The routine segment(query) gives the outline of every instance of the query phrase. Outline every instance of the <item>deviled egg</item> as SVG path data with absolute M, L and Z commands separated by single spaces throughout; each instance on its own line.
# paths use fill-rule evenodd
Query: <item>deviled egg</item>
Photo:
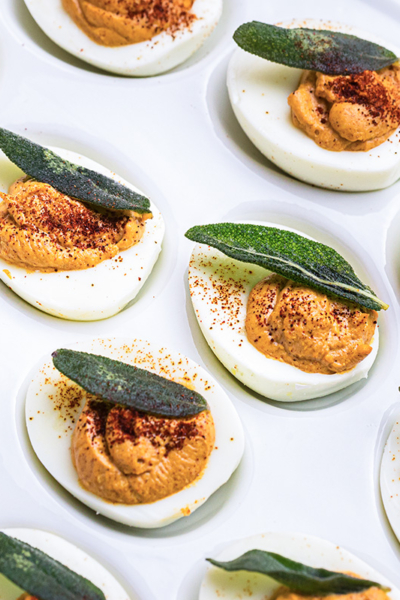
M 87 204 L 59 191 L 47 183 L 27 177 L 1 152 L 0 157 L 0 242 L 0 279 L 13 291 L 36 308 L 59 318 L 86 321 L 109 318 L 119 312 L 137 295 L 149 276 L 161 250 L 164 233 L 164 221 L 156 206 L 147 200 L 148 206 L 143 213 L 121 210 L 108 210 L 107 206 Z M 111 180 L 123 185 L 125 190 L 144 198 L 134 186 L 103 166 L 79 154 L 60 148 L 53 148 L 57 156 L 84 169 L 92 176 Z M 47 150 L 15 135 L 16 143 L 30 144 L 46 154 Z M 93 182 L 94 191 L 104 182 Z M 115 200 L 111 194 L 109 202 L 112 208 Z M 107 193 L 100 189 L 105 196 L 107 203 Z
M 97 512 L 121 523 L 142 528 L 163 527 L 195 511 L 221 486 L 229 479 L 241 460 L 244 449 L 244 436 L 240 421 L 229 399 L 217 383 L 201 367 L 182 355 L 140 340 L 108 339 L 76 344 L 69 350 L 61 349 L 46 359 L 29 386 L 26 402 L 26 422 L 31 443 L 39 459 L 54 478 L 74 496 Z
M 255 22 L 241 26 L 256 32 L 252 37 L 246 29 L 236 31 L 235 37 L 241 47 L 235 51 L 229 65 L 227 80 L 230 100 L 235 114 L 241 126 L 250 139 L 266 157 L 292 176 L 311 184 L 342 191 L 364 191 L 384 188 L 395 182 L 400 177 L 400 155 L 397 150 L 399 140 L 397 129 L 400 122 L 400 107 L 399 64 L 387 65 L 400 55 L 400 50 L 370 34 L 341 24 L 308 19 L 302 20 L 293 19 L 275 28 L 278 36 L 281 28 L 307 28 L 315 30 L 337 31 L 385 46 L 380 51 L 393 57 L 381 64 L 384 68 L 346 76 L 346 69 L 339 78 L 319 73 L 319 67 L 306 71 L 267 60 L 244 50 L 262 31 L 264 24 Z M 305 39 L 304 46 L 300 43 L 302 57 L 307 57 L 313 42 Z M 260 42 L 260 54 L 267 55 L 275 46 Z M 282 50 L 276 62 L 286 62 L 286 53 Z M 353 54 L 361 56 L 369 53 L 355 49 Z M 319 48 L 329 47 L 330 39 L 327 44 L 320 43 Z
M 385 445 L 380 470 L 380 487 L 382 499 L 387 517 L 394 532 L 400 542 L 400 410 L 398 409 L 395 415 L 394 421 Z
M 258 551 L 258 567 L 266 563 L 269 557 L 263 558 L 263 553 L 275 553 L 271 558 L 275 562 L 276 570 L 271 577 L 252 570 L 252 558 L 248 556 L 246 570 L 225 570 L 216 566 L 209 566 L 201 584 L 199 600 L 216 600 L 222 597 L 228 600 L 238 600 L 244 597 L 250 597 L 254 600 L 271 600 L 275 598 L 296 600 L 302 598 L 309 600 L 318 597 L 352 599 L 399 600 L 400 592 L 382 575 L 356 556 L 335 544 L 315 537 L 297 533 L 287 533 L 271 532 L 250 537 L 233 543 L 212 560 L 225 563 L 233 561 L 254 550 Z M 351 581 L 341 581 L 339 589 L 331 583 L 337 573 L 351 575 Z M 290 584 L 301 586 L 302 582 L 310 590 L 306 592 L 287 588 Z M 291 573 L 291 569 L 296 566 L 284 559 L 305 565 L 304 569 L 298 569 Z M 365 579 L 365 585 L 357 590 L 352 586 L 357 586 L 356 578 Z M 327 571 L 335 572 L 329 583 Z M 325 590 L 312 592 L 313 588 L 321 590 L 321 581 Z M 281 580 L 280 568 L 285 572 Z M 332 593 L 328 592 L 331 585 Z M 277 574 L 277 580 L 273 578 Z
M 387 308 L 386 304 L 373 301 L 374 293 L 358 279 L 350 265 L 335 251 L 288 227 L 280 226 L 279 229 L 268 223 L 231 223 L 193 227 L 185 236 L 200 243 L 193 248 L 188 271 L 190 293 L 197 320 L 204 336 L 212 350 L 228 370 L 245 385 L 267 398 L 284 402 L 307 400 L 327 395 L 346 387 L 366 377 L 377 355 L 379 342 L 376 309 Z M 357 296 L 357 291 L 363 289 L 366 295 L 364 299 Z M 357 305 L 357 298 L 370 308 Z M 341 290 L 335 286 L 335 281 L 340 281 Z M 343 296 L 330 298 L 336 292 Z M 356 294 L 346 294 L 351 288 Z
M 129 596 L 114 576 L 97 561 L 79 548 L 56 535 L 36 529 L 15 528 L 3 529 L 0 534 L 1 559 L 7 563 L 0 562 L 0 596 L 2 600 L 21 600 L 25 598 L 46 597 L 68 598 L 72 597 L 82 600 L 89 598 L 93 600 L 129 600 Z M 21 568 L 19 557 L 23 559 L 22 564 L 25 568 Z
M 200 48 L 219 21 L 222 11 L 222 0 L 145 0 L 139 3 L 133 0 L 120 0 L 116 2 L 85 0 L 25 0 L 28 9 L 39 26 L 55 43 L 70 53 L 95 66 L 118 74 L 130 76 L 148 76 L 160 74 L 171 69 L 185 61 Z

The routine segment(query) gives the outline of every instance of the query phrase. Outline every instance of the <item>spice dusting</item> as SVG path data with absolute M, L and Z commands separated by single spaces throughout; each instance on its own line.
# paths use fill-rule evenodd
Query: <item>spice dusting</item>
M 190 29 L 197 16 L 191 10 L 195 0 L 62 0 L 63 7 L 68 12 L 75 22 L 91 39 L 99 44 L 112 47 L 139 43 L 150 40 L 161 33 L 166 32 L 174 38 L 180 30 Z
M 114 406 L 105 402 L 91 400 L 87 405 L 85 412 L 88 418 L 87 422 L 92 440 L 99 435 L 106 435 L 107 429 L 107 444 L 110 449 L 115 445 L 130 441 L 135 445 L 139 444 L 142 438 L 146 438 L 156 448 L 164 447 L 166 457 L 170 451 L 182 449 L 185 442 L 199 435 L 196 420 L 192 418 L 178 419 L 172 419 L 154 416 L 122 406 Z
M 321 147 L 333 151 L 369 151 L 385 142 L 396 130 L 400 124 L 400 65 L 396 63 L 378 71 L 367 71 L 357 74 L 337 76 L 331 76 L 312 71 L 304 71 L 301 78 L 298 89 L 289 96 L 288 101 L 292 111 L 292 120 L 294 125 L 301 129 Z
M 3 201 L 0 205 L 0 257 L 13 264 L 34 270 L 48 271 L 59 270 L 79 270 L 93 267 L 104 260 L 112 258 L 138 242 L 143 234 L 147 216 L 134 213 L 127 215 L 91 206 L 57 191 L 52 186 L 27 178 L 22 178 L 11 186 L 8 194 L 1 194 Z

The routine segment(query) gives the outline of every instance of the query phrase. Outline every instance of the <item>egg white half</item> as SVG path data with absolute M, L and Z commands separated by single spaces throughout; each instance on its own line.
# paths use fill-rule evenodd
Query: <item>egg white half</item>
M 2 529 L 3 533 L 22 541 L 42 551 L 72 570 L 78 574 L 86 578 L 98 587 L 104 594 L 107 600 L 130 600 L 129 596 L 116 579 L 98 562 L 79 548 L 60 537 L 47 532 L 35 529 L 15 528 L 9 529 Z M 0 596 L 1 600 L 16 600 L 24 591 L 0 574 Z
M 192 253 L 189 266 L 189 284 L 191 297 L 196 316 L 203 334 L 209 345 L 218 358 L 231 373 L 244 384 L 261 395 L 274 400 L 285 402 L 302 401 L 324 396 L 344 388 L 366 377 L 377 355 L 379 343 L 378 327 L 373 338 L 371 353 L 353 369 L 345 373 L 329 375 L 317 373 L 306 373 L 293 366 L 265 356 L 248 341 L 245 329 L 246 312 L 248 297 L 255 284 L 271 273 L 267 270 L 253 264 L 240 262 L 232 259 L 215 249 L 198 243 Z M 279 225 L 279 228 L 294 232 L 309 237 L 291 228 Z M 274 223 L 258 222 L 259 225 L 278 227 Z
M 381 145 L 367 152 L 334 152 L 321 148 L 301 130 L 294 126 L 291 119 L 291 111 L 287 101 L 288 96 L 297 89 L 302 70 L 274 63 L 248 53 L 238 48 L 233 55 L 229 65 L 227 81 L 230 100 L 235 114 L 243 130 L 258 149 L 270 160 L 289 174 L 310 184 L 342 191 L 366 191 L 384 188 L 395 182 L 400 176 L 400 145 L 399 130 Z M 393 51 L 400 57 L 400 50 L 392 45 L 368 33 L 341 24 L 310 19 L 294 20 L 278 24 L 285 27 L 307 27 L 317 29 L 330 29 L 352 34 L 384 46 Z
M 387 517 L 394 532 L 400 542 L 400 409 L 397 414 L 391 430 L 386 442 L 382 458 L 380 473 L 380 486 L 382 498 Z
M 0 259 L 0 279 L 17 294 L 35 307 L 49 314 L 60 318 L 81 321 L 90 321 L 108 318 L 120 312 L 138 293 L 149 276 L 161 250 L 165 230 L 163 218 L 157 208 L 151 203 L 153 218 L 146 221 L 144 233 L 139 243 L 90 269 L 44 273 L 39 271 L 32 272 Z M 79 154 L 61 148 L 51 148 L 60 156 L 72 162 L 89 168 L 113 179 L 140 193 L 138 189 L 105 167 Z M 23 174 L 0 151 L 0 189 L 5 192 L 13 181 Z
M 391 591 L 388 595 L 393 600 L 400 600 L 400 592 L 382 575 L 363 561 L 343 548 L 319 538 L 298 533 L 286 533 L 272 532 L 253 536 L 233 543 L 217 556 L 211 554 L 211 557 L 219 561 L 229 561 L 240 556 L 250 550 L 257 549 L 277 553 L 296 561 L 317 568 L 343 572 L 348 571 L 356 573 L 362 577 L 390 587 Z M 222 598 L 226 600 L 239 600 L 250 597 L 254 600 L 270 600 L 281 585 L 265 575 L 241 571 L 229 573 L 210 565 L 207 570 L 202 582 L 199 596 L 199 600 L 216 600 Z
M 53 367 L 50 357 L 46 358 L 29 387 L 26 402 L 26 422 L 31 443 L 39 459 L 54 478 L 75 497 L 97 512 L 109 518 L 127 525 L 143 528 L 163 527 L 195 511 L 220 487 L 228 480 L 239 464 L 244 450 L 244 435 L 240 420 L 228 397 L 216 381 L 203 369 L 191 360 L 178 353 L 141 340 L 123 339 L 99 339 L 89 342 L 81 342 L 68 347 L 77 350 L 102 355 L 147 369 L 180 382 L 186 381 L 207 400 L 214 420 L 216 437 L 215 447 L 210 456 L 206 467 L 200 478 L 178 493 L 153 503 L 129 506 L 109 503 L 81 487 L 71 457 L 70 445 L 74 425 L 84 405 L 84 400 L 73 416 L 70 411 L 55 410 L 58 395 L 56 383 L 64 377 Z
M 172 36 L 167 32 L 162 32 L 149 41 L 118 47 L 105 47 L 94 42 L 77 26 L 63 8 L 60 0 L 24 0 L 32 16 L 44 32 L 58 45 L 78 58 L 95 66 L 118 74 L 130 76 L 150 76 L 159 74 L 169 70 L 185 61 L 201 47 L 219 21 L 222 11 L 222 0 L 195 0 L 191 12 L 195 14 L 197 18 L 190 27 L 177 32 Z

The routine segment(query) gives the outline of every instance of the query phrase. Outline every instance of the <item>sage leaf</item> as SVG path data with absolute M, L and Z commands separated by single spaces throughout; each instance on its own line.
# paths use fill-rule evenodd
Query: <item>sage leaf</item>
M 59 349 L 52 354 L 54 366 L 67 377 L 78 384 L 86 391 L 114 404 L 121 404 L 145 413 L 171 418 L 181 418 L 193 416 L 209 409 L 206 400 L 198 393 L 178 383 L 160 376 L 147 370 L 102 356 L 65 349 Z
M 0 573 L 29 594 L 43 600 L 106 600 L 103 592 L 92 583 L 41 551 L 24 542 L 0 532 Z
M 327 30 L 317 30 L 305 28 L 298 28 L 290 29 L 254 21 L 240 25 L 233 37 L 236 43 L 245 51 L 271 61 L 292 67 L 320 72 L 331 75 L 344 75 L 360 73 L 366 70 L 374 71 L 390 65 L 398 60 L 395 54 L 389 50 L 377 44 L 359 38 L 353 35 Z
M 267 576 L 279 583 L 300 594 L 314 596 L 341 595 L 361 592 L 372 587 L 376 587 L 389 592 L 390 588 L 385 587 L 378 583 L 323 569 L 314 568 L 292 560 L 275 553 L 259 550 L 250 550 L 238 558 L 228 562 L 221 562 L 211 559 L 207 559 L 212 565 L 230 572 L 235 571 L 245 571 L 256 572 Z
M 80 200 L 112 210 L 130 210 L 142 213 L 151 213 L 149 199 L 135 192 L 118 182 L 97 172 L 67 161 L 49 149 L 35 143 L 4 128 L 0 128 L 0 148 L 9 159 L 29 176 L 39 181 L 50 185 L 60 192 Z
M 381 301 L 369 287 L 361 282 L 348 262 L 338 253 L 328 246 L 306 238 L 296 233 L 268 226 L 237 223 L 221 223 L 193 227 L 184 234 L 190 240 L 214 247 L 235 260 L 258 265 L 294 281 L 305 285 L 327 294 L 354 302 L 366 308 L 376 310 L 387 309 L 388 305 Z

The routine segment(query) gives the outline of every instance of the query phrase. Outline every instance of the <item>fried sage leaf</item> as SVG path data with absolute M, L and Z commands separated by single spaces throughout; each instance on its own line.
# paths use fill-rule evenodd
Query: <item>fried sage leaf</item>
M 228 256 L 239 261 L 256 264 L 294 281 L 301 283 L 330 295 L 334 295 L 354 302 L 369 309 L 379 310 L 388 308 L 388 305 L 381 301 L 370 288 L 361 282 L 348 262 L 333 249 L 328 246 L 308 239 L 296 233 L 268 226 L 236 223 L 221 223 L 193 227 L 184 234 L 190 240 L 216 248 Z
M 145 413 L 172 418 L 182 418 L 196 415 L 208 409 L 207 401 L 198 393 L 180 384 L 138 367 L 97 355 L 65 349 L 59 349 L 53 353 L 53 364 L 63 374 L 78 384 L 85 390 L 101 398 L 114 404 L 121 404 Z
M 42 600 L 106 600 L 103 592 L 92 583 L 41 551 L 17 539 L 0 532 L 0 573 L 29 594 Z
M 242 25 L 236 30 L 233 37 L 236 42 L 243 50 L 261 57 L 270 61 L 298 68 L 316 71 L 331 75 L 343 75 L 360 73 L 366 70 L 378 70 L 391 64 L 398 60 L 395 54 L 384 47 L 352 35 L 334 31 L 303 28 L 289 29 L 254 21 Z
M 149 199 L 131 190 L 127 187 L 97 172 L 75 164 L 62 158 L 52 151 L 25 138 L 3 128 L 0 128 L 0 148 L 10 160 L 28 175 L 41 182 L 49 184 L 60 192 L 86 202 L 114 210 L 131 210 L 141 213 L 151 213 Z
M 260 573 L 271 578 L 295 592 L 306 595 L 317 596 L 357 593 L 372 587 L 376 587 L 389 592 L 390 588 L 385 587 L 378 583 L 323 569 L 318 569 L 299 563 L 275 553 L 258 550 L 251 550 L 234 560 L 227 562 L 221 562 L 211 559 L 206 559 L 213 565 L 227 571 L 247 571 Z

